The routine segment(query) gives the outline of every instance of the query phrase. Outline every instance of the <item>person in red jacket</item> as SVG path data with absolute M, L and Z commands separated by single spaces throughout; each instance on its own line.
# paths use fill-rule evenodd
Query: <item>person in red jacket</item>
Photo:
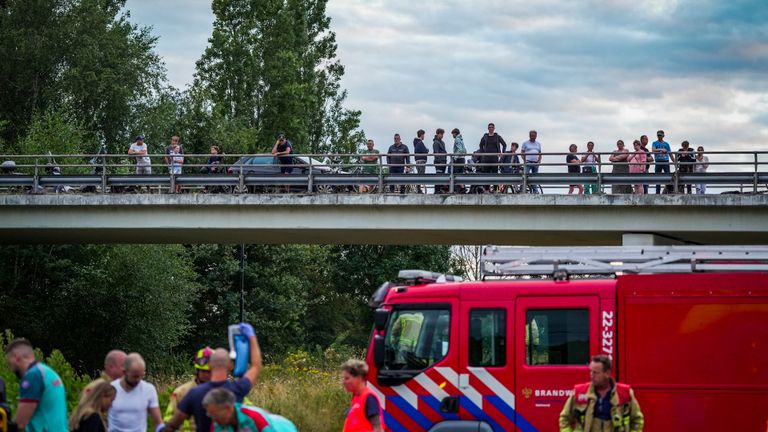
M 632 390 L 628 385 L 615 382 L 610 374 L 612 365 L 610 357 L 603 355 L 594 355 L 589 366 L 591 381 L 586 383 L 575 386 L 573 393 L 568 399 L 560 415 L 559 426 L 561 432 L 591 432 L 598 431 L 627 432 L 638 432 L 643 430 L 644 420 L 639 404 L 635 398 Z
M 346 417 L 344 425 L 343 432 L 383 432 L 384 428 L 383 415 L 379 398 L 367 385 L 368 366 L 363 361 L 352 359 L 345 362 L 342 366 L 343 385 L 346 391 L 352 394 L 351 406 Z

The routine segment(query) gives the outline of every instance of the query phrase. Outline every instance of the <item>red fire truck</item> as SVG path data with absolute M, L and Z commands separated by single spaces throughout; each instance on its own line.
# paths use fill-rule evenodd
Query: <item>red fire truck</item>
M 485 247 L 482 260 L 483 281 L 465 282 L 458 277 L 417 270 L 401 271 L 399 284 L 385 283 L 371 297 L 375 323 L 368 352 L 369 385 L 383 403 L 387 431 L 558 431 L 558 415 L 575 384 L 589 381 L 588 363 L 591 355 L 602 353 L 613 357 L 613 377 L 632 386 L 645 417 L 645 431 L 765 431 L 768 418 L 768 247 L 656 246 L 652 247 L 548 248 Z

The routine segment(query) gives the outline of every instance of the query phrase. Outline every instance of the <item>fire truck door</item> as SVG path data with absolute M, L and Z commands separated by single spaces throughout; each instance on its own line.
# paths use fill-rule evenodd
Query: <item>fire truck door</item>
M 575 384 L 590 380 L 588 366 L 590 355 L 598 352 L 599 308 L 599 297 L 595 295 L 579 296 L 521 297 L 516 301 L 514 349 L 516 359 L 515 382 L 517 425 L 520 430 L 558 431 L 558 415 Z
M 461 306 L 460 334 L 462 349 L 460 354 L 458 384 L 461 395 L 461 406 L 460 412 L 462 420 L 479 421 L 483 422 L 497 431 L 514 431 L 514 365 L 513 354 L 509 336 L 513 334 L 512 327 L 513 303 L 495 301 L 462 301 Z

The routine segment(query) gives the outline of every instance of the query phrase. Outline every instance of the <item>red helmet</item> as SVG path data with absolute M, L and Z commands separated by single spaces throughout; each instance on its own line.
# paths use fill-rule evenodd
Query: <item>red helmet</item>
M 213 351 L 210 347 L 206 347 L 199 350 L 196 354 L 194 358 L 194 366 L 196 370 L 210 371 L 210 367 L 209 362 Z

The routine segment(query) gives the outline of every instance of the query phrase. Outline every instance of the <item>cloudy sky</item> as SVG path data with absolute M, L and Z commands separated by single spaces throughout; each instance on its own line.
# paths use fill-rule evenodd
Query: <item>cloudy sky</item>
M 768 2 L 764 0 L 589 0 L 579 1 L 541 0 L 536 2 L 512 0 L 329 0 L 328 10 L 339 45 L 339 58 L 346 67 L 343 85 L 349 92 L 348 107 L 363 110 L 362 127 L 381 149 L 387 148 L 395 131 L 401 133 L 409 145 L 418 128 L 428 130 L 428 139 L 437 127 L 461 129 L 469 150 L 475 150 L 488 122 L 496 122 L 498 132 L 508 141 L 524 142 L 530 129 L 538 129 L 544 152 L 567 151 L 568 144 L 576 142 L 581 150 L 588 139 L 596 142 L 598 151 L 612 151 L 618 138 L 630 142 L 643 134 L 653 135 L 662 128 L 675 149 L 683 139 L 712 151 L 768 150 Z M 213 26 L 209 0 L 127 0 L 132 22 L 153 27 L 153 33 L 160 37 L 156 51 L 164 58 L 171 83 L 181 89 L 191 82 L 195 63 L 202 53 Z

